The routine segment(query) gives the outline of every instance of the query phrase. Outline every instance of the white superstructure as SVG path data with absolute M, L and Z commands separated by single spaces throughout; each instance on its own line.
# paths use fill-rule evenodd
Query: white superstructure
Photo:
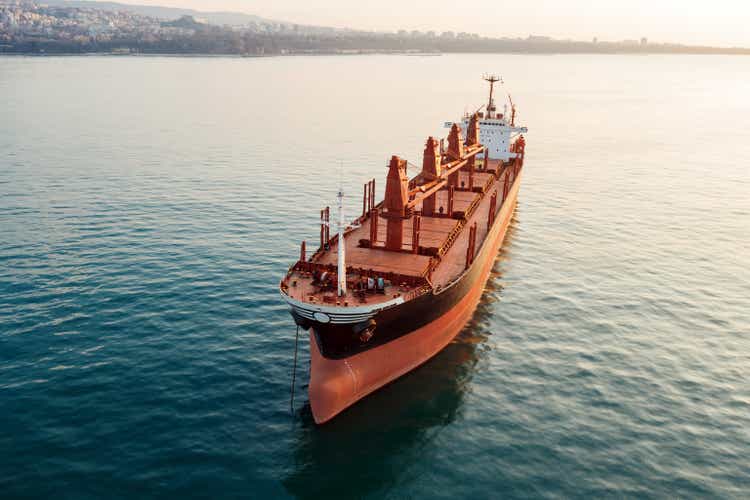
M 511 100 L 511 118 L 509 123 L 507 117 L 508 105 L 504 106 L 503 113 L 497 113 L 493 97 L 494 83 L 502 80 L 493 76 L 486 76 L 485 80 L 490 81 L 490 94 L 488 103 L 483 107 L 484 111 L 479 110 L 479 142 L 487 147 L 489 158 L 507 161 L 518 154 L 510 152 L 510 147 L 518 135 L 529 132 L 527 128 L 515 126 L 515 108 Z M 471 114 L 466 113 L 461 122 L 457 122 L 464 133 L 468 130 L 468 126 Z M 445 122 L 445 128 L 451 128 L 454 122 Z M 484 155 L 478 155 L 480 159 Z

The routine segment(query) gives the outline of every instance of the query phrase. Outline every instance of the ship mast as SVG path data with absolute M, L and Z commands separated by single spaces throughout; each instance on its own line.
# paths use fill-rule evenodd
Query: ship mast
M 494 102 L 493 97 L 494 87 L 494 83 L 498 82 L 498 81 L 502 82 L 501 78 L 495 75 L 484 75 L 483 78 L 486 81 L 490 83 L 490 87 L 489 100 L 487 106 L 488 118 L 492 118 L 492 114 L 495 110 Z
M 338 228 L 338 279 L 338 296 L 346 296 L 346 272 L 345 249 L 344 229 L 345 229 L 345 218 L 343 207 L 343 199 L 344 197 L 343 188 L 340 184 L 337 196 L 339 217 Z

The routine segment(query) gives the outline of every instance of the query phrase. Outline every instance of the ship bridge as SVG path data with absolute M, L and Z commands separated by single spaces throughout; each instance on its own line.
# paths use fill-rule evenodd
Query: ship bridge
M 489 158 L 506 162 L 517 157 L 518 153 L 511 150 L 512 145 L 520 134 L 527 133 L 529 129 L 515 125 L 516 113 L 516 108 L 509 93 L 508 100 L 510 104 L 510 120 L 508 120 L 508 103 L 504 104 L 502 113 L 497 112 L 494 97 L 494 85 L 498 82 L 502 83 L 502 79 L 493 75 L 487 75 L 483 78 L 490 83 L 490 90 L 488 102 L 477 111 L 479 122 L 479 142 L 486 147 Z M 474 114 L 466 113 L 458 123 L 463 130 L 468 130 L 469 123 Z M 451 128 L 456 122 L 449 121 L 444 123 L 445 128 Z M 483 159 L 483 152 L 478 157 Z

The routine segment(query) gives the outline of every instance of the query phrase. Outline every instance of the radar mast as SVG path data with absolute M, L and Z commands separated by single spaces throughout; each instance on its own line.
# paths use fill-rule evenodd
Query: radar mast
M 487 106 L 487 110 L 488 118 L 492 118 L 496 110 L 493 97 L 494 89 L 494 84 L 499 81 L 499 82 L 503 83 L 502 78 L 496 75 L 485 74 L 483 77 L 484 80 L 490 83 L 490 89 L 489 98 Z

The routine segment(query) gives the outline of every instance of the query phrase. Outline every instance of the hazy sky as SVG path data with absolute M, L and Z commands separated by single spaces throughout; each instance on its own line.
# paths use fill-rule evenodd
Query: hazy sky
M 185 7 L 200 10 L 233 10 L 296 23 L 382 30 L 413 29 L 424 30 L 473 32 L 488 36 L 525 36 L 533 34 L 588 40 L 595 36 L 602 40 L 617 40 L 647 37 L 651 40 L 701 44 L 750 46 L 750 0 L 468 0 L 384 0 L 368 1 L 346 0 L 120 0 L 130 3 Z

